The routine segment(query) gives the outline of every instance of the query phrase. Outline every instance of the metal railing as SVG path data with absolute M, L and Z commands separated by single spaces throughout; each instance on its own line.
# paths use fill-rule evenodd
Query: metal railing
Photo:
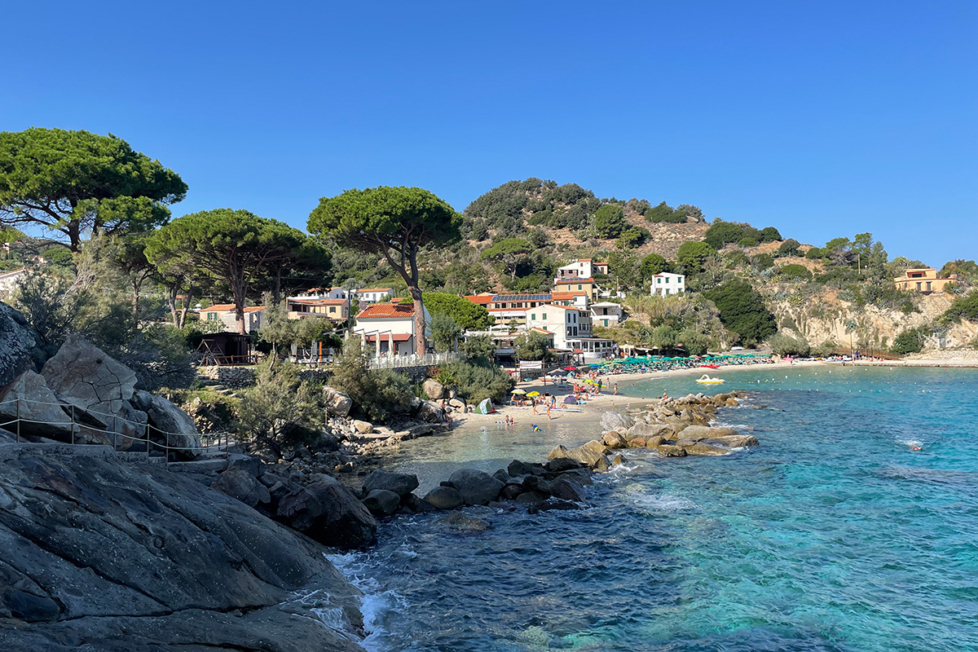
M 443 353 L 431 353 L 420 356 L 416 354 L 406 355 L 397 355 L 381 357 L 372 357 L 369 364 L 371 369 L 389 369 L 420 366 L 428 366 L 445 364 L 460 360 L 459 354 L 454 352 L 445 352 Z
M 192 452 L 199 454 L 206 448 L 216 445 L 218 452 L 222 451 L 222 437 L 225 457 L 229 454 L 230 440 L 226 432 L 211 436 L 198 434 L 202 446 L 171 446 L 170 437 L 186 437 L 186 433 L 174 433 L 163 430 L 149 424 L 124 418 L 118 415 L 98 412 L 68 404 L 34 401 L 19 398 L 4 401 L 0 405 L 16 404 L 14 419 L 0 424 L 0 428 L 15 434 L 17 444 L 22 442 L 21 424 L 45 425 L 66 428 L 70 433 L 70 441 L 60 443 L 75 445 L 91 445 L 91 443 L 76 443 L 76 433 L 80 433 L 82 428 L 88 433 L 99 433 L 111 437 L 113 450 L 123 452 L 139 452 L 140 444 L 144 444 L 147 455 L 154 451 L 161 451 L 168 455 L 171 452 Z M 22 407 L 31 405 L 56 407 L 67 411 L 65 421 L 37 420 L 23 417 Z M 142 436 L 134 436 L 119 431 L 120 423 L 127 425 L 134 431 L 142 431 Z M 111 421 L 112 431 L 97 427 L 92 421 L 103 422 L 108 428 L 109 420 L 95 417 L 105 417 Z M 130 441 L 129 445 L 120 449 L 120 437 L 123 443 Z M 80 418 L 86 415 L 92 418 L 86 421 Z M 155 432 L 157 439 L 151 438 Z M 76 414 L 81 415 L 76 420 Z

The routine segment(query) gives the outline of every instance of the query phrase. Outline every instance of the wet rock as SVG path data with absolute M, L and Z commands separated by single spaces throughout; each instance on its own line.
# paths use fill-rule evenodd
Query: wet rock
M 662 436 L 655 436 L 648 439 L 646 443 L 647 448 L 653 449 L 658 447 L 665 442 L 669 440 Z
M 611 466 L 617 466 L 625 464 L 627 461 L 622 454 L 616 454 L 611 461 Z
M 416 494 L 410 493 L 401 498 L 401 505 L 415 513 L 428 513 L 436 511 L 436 507 L 429 502 L 419 497 Z
M 580 503 L 551 498 L 538 504 L 532 505 L 528 508 L 528 513 L 533 514 L 550 511 L 570 511 L 583 509 Z
M 515 500 L 519 495 L 523 493 L 523 489 L 521 485 L 508 484 L 501 490 L 499 498 L 503 500 Z
M 461 469 L 454 472 L 449 479 L 461 495 L 465 505 L 483 505 L 497 498 L 505 484 L 484 472 L 473 469 Z
M 611 464 L 606 456 L 602 455 L 595 463 L 590 466 L 595 472 L 602 473 L 606 472 L 611 469 Z
M 628 442 L 620 432 L 616 431 L 605 432 L 602 438 L 602 444 L 609 449 L 623 449 L 628 447 Z
M 564 479 L 569 479 L 583 486 L 588 486 L 593 485 L 593 481 L 591 477 L 591 471 L 588 469 L 573 469 L 571 470 L 565 471 L 556 476 L 555 480 Z
M 586 501 L 586 494 L 582 485 L 570 478 L 564 477 L 556 480 L 550 486 L 550 494 L 555 497 L 564 500 L 582 502 Z
M 675 445 L 667 444 L 661 444 L 656 449 L 660 456 L 665 457 L 683 457 L 687 456 L 687 451 L 683 448 Z
M 363 485 L 363 490 L 368 493 L 375 490 L 384 490 L 393 492 L 400 497 L 402 497 L 410 493 L 420 485 L 416 474 L 409 474 L 389 472 L 378 469 L 372 472 L 366 479 Z
M 488 521 L 478 518 L 467 516 L 457 511 L 452 511 L 451 513 L 442 518 L 440 522 L 460 530 L 479 532 L 490 529 L 491 525 Z
M 377 522 L 364 505 L 336 480 L 323 475 L 320 480 L 286 496 L 279 504 L 275 518 L 315 540 L 326 545 L 344 548 L 356 548 L 372 542 L 376 534 Z
M 710 439 L 710 443 L 721 444 L 733 448 L 757 446 L 759 445 L 759 441 L 752 435 L 733 435 L 727 436 L 717 437 Z
M 368 493 L 362 502 L 372 514 L 383 516 L 390 515 L 397 511 L 401 502 L 401 497 L 395 492 L 382 489 L 374 489 Z
M 722 437 L 735 435 L 739 434 L 736 429 L 728 427 L 714 427 L 712 428 L 700 425 L 690 425 L 680 431 L 682 438 L 694 438 L 698 439 Z
M 552 460 L 556 459 L 567 458 L 568 449 L 563 445 L 557 445 L 549 452 L 548 456 L 548 460 Z
M 518 460 L 514 460 L 507 466 L 507 472 L 510 477 L 519 477 L 524 475 L 528 475 L 532 473 L 532 465 L 523 462 Z
M 438 510 L 452 510 L 464 504 L 462 496 L 458 490 L 453 487 L 447 486 L 439 486 L 434 488 L 424 496 L 424 500 L 431 504 Z
M 521 484 L 523 491 L 536 491 L 540 493 L 549 494 L 551 493 L 551 486 L 546 480 L 538 476 L 525 476 Z
M 432 401 L 422 401 L 418 411 L 419 418 L 429 423 L 440 423 L 445 421 L 445 415 L 444 411 L 439 405 Z
M 562 446 L 557 447 L 562 448 L 564 455 L 561 457 L 557 457 L 551 458 L 549 462 L 545 465 L 545 469 L 550 472 L 556 473 L 581 468 L 582 465 L 578 462 L 566 456 L 567 449 Z
M 504 484 L 508 483 L 511 478 L 510 474 L 506 471 L 501 469 L 496 471 L 491 476 Z
M 713 456 L 726 455 L 730 453 L 730 450 L 726 448 L 714 446 L 702 442 L 689 445 L 682 446 L 688 455 Z
M 526 504 L 537 503 L 545 501 L 549 496 L 547 494 L 537 491 L 530 491 L 519 494 L 516 499 L 516 503 Z
M 630 416 L 612 411 L 608 411 L 603 414 L 600 421 L 601 426 L 603 430 L 610 431 L 620 428 L 629 429 L 635 424 L 635 420 Z

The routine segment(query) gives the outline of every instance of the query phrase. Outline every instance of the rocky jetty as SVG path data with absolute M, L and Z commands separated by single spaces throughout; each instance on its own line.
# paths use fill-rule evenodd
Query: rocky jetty
M 86 453 L 65 455 L 56 445 L 0 444 L 0 650 L 113 650 L 144 651 L 164 649 L 297 652 L 309 650 L 352 651 L 362 649 L 350 641 L 362 630 L 358 592 L 324 557 L 325 547 L 267 518 L 240 501 L 210 489 L 188 475 L 166 471 L 165 465 L 134 465 L 120 461 L 115 452 L 105 446 L 73 447 Z M 296 592 L 315 592 L 319 607 L 340 614 L 346 633 L 328 629 L 296 602 Z

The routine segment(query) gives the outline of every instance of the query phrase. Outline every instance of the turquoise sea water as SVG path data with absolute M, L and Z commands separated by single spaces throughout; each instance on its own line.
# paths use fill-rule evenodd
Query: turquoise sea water
M 372 650 L 463 651 L 489 650 L 836 651 L 978 650 L 978 370 L 825 368 L 782 370 L 762 368 L 725 373 L 724 391 L 737 388 L 754 392 L 745 405 L 720 411 L 723 423 L 753 427 L 762 446 L 719 458 L 661 459 L 644 450 L 626 452 L 630 463 L 589 487 L 590 510 L 530 515 L 475 508 L 466 511 L 491 521 L 493 528 L 485 533 L 459 533 L 440 523 L 440 514 L 397 518 L 381 526 L 379 545 L 370 551 L 339 556 L 335 560 L 368 591 L 364 607 L 371 633 L 365 644 Z M 460 465 L 494 470 L 514 457 L 538 461 L 558 441 L 577 446 L 598 433 L 598 424 L 566 425 L 557 422 L 534 434 L 525 423 L 515 433 L 498 427 L 457 432 L 450 437 L 412 442 L 392 460 L 403 470 L 415 470 L 430 487 Z M 637 383 L 627 391 L 636 396 L 680 395 L 700 390 L 691 377 Z

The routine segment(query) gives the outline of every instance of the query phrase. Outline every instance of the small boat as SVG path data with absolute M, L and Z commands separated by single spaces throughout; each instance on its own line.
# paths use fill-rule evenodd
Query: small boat
M 724 380 L 716 377 L 710 378 L 708 374 L 704 374 L 702 377 L 696 380 L 697 383 L 706 384 L 723 384 Z

